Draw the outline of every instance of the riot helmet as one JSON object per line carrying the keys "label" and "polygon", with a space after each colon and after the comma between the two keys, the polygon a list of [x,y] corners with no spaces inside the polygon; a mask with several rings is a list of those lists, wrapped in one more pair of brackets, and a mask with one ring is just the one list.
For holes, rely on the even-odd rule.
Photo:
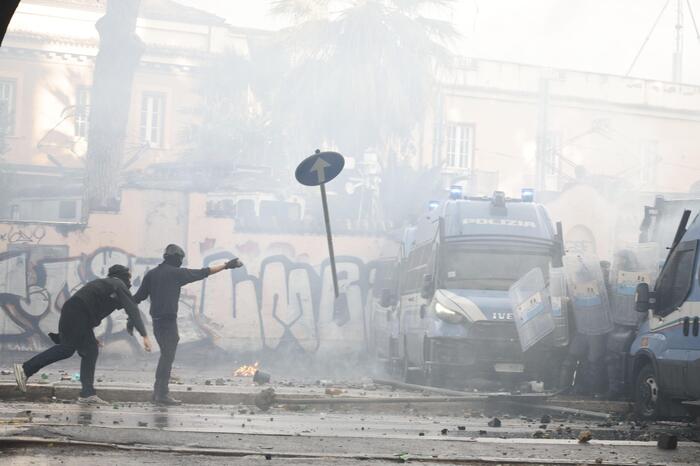
{"label": "riot helmet", "polygon": [[629,249],[623,249],[618,251],[615,258],[617,268],[621,270],[630,271],[635,271],[639,269],[640,265],[635,252]]}

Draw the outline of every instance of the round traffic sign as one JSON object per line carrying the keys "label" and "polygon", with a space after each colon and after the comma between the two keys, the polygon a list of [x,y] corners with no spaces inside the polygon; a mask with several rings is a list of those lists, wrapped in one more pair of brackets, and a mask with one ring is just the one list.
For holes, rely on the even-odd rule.
{"label": "round traffic sign", "polygon": [[321,152],[317,150],[315,154],[307,158],[299,164],[295,172],[295,176],[298,182],[307,186],[316,186],[327,183],[336,177],[343,169],[345,162],[344,157],[340,154],[336,152]]}

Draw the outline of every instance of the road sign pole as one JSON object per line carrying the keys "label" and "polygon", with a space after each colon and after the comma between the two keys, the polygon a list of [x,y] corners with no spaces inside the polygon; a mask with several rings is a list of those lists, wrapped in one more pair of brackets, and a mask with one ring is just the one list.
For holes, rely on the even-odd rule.
{"label": "road sign pole", "polygon": [[334,289],[335,297],[339,298],[339,293],[336,266],[334,252],[328,207],[325,187],[325,183],[321,183],[320,186],[323,210],[326,229],[330,261]]}
{"label": "road sign pole", "polygon": [[324,218],[325,222],[330,261],[336,304],[339,303],[339,291],[335,259],[330,222],[325,183],[329,182],[339,175],[345,165],[345,161],[342,155],[336,152],[321,152],[318,148],[313,155],[306,158],[298,165],[295,171],[295,177],[300,184],[307,186],[320,186]]}

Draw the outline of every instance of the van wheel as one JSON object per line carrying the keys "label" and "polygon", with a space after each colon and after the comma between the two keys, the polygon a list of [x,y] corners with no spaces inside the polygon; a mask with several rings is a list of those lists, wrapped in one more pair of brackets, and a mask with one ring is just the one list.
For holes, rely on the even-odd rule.
{"label": "van wheel", "polygon": [[646,420],[655,420],[660,418],[663,413],[664,400],[661,394],[658,382],[658,377],[652,365],[646,364],[640,370],[636,378],[634,392],[634,410],[636,415],[640,418]]}

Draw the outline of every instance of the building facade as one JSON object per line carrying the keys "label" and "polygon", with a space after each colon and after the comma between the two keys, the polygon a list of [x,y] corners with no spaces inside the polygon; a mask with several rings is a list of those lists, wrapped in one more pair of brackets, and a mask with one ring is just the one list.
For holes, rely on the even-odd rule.
{"label": "building facade", "polygon": [[519,64],[477,59],[461,59],[454,68],[441,72],[439,96],[424,127],[420,166],[444,166],[444,172],[459,175],[487,173],[499,181],[490,183],[518,196],[521,187],[534,187],[546,191],[560,191],[581,178],[604,177],[631,190],[650,192],[688,192],[700,179],[700,87],[696,86],[568,70],[557,70]]}
{"label": "building facade", "polygon": [[[4,218],[72,221],[80,219],[82,190],[79,182],[72,189],[66,189],[84,169],[89,119],[92,74],[100,40],[94,24],[105,14],[105,3],[86,0],[24,0],[18,7],[0,51],[0,108],[6,129],[1,157],[4,184],[12,190],[12,178],[51,188],[52,184],[66,197],[63,207],[40,201],[41,194],[29,191],[5,193],[17,202],[2,206],[0,212]],[[229,27],[223,19],[196,9],[182,6],[170,0],[144,0],[135,31],[146,46],[134,78],[123,168],[125,172],[175,160],[181,155],[184,135],[196,119],[196,110],[200,102],[195,85],[198,72],[216,55],[229,50],[241,55],[248,54],[248,40],[255,32]]]}

